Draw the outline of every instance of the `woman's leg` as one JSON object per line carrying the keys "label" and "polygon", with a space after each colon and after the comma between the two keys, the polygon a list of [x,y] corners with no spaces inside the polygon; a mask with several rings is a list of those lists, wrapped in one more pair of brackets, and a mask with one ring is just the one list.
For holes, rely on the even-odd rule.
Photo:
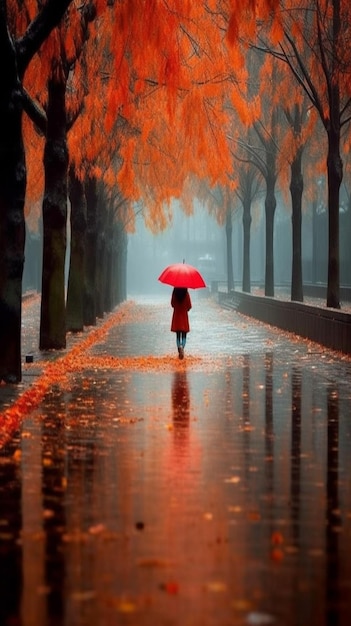
{"label": "woman's leg", "polygon": [[185,348],[186,342],[187,334],[188,333],[184,332],[182,334],[182,342],[181,344],[183,349]]}
{"label": "woman's leg", "polygon": [[176,334],[177,347],[178,349],[179,358],[182,359],[183,357],[184,352],[182,346],[182,335],[181,331],[177,331]]}

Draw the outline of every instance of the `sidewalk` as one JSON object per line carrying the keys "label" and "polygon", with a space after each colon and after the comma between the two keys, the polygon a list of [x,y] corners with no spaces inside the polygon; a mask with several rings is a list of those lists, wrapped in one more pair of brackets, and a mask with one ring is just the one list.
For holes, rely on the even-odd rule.
{"label": "sidewalk", "polygon": [[177,359],[174,334],[170,333],[169,293],[165,288],[165,299],[144,298],[125,303],[92,330],[70,338],[63,355],[41,355],[37,348],[38,300],[24,306],[23,356],[32,352],[34,361],[23,366],[24,382],[6,398],[8,415],[2,418],[2,433],[12,424],[0,452],[0,625],[9,626],[233,626],[273,624],[283,626],[349,626],[351,618],[351,498],[350,467],[351,445],[351,360],[217,306],[195,291],[185,360]]}

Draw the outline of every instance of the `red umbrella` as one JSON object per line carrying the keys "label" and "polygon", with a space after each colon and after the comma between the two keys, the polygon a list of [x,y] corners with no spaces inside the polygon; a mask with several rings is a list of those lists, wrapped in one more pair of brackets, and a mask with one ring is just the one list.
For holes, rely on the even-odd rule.
{"label": "red umbrella", "polygon": [[175,263],[165,268],[158,279],[161,282],[176,287],[190,288],[194,289],[207,287],[199,271],[194,266],[184,263]]}

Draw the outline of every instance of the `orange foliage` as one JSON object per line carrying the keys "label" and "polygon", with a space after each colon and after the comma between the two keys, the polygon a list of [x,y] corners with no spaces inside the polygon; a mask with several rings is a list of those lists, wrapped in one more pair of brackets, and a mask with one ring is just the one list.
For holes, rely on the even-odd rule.
{"label": "orange foliage", "polygon": [[[119,184],[124,195],[132,201],[143,197],[148,207],[148,215],[163,227],[168,221],[167,210],[163,220],[162,213],[170,197],[180,196],[188,172],[207,177],[213,183],[225,180],[231,167],[231,159],[225,136],[228,115],[224,108],[225,99],[232,95],[243,119],[247,112],[240,94],[246,76],[240,75],[241,87],[237,89],[234,73],[243,73],[243,56],[237,55],[238,68],[233,68],[233,50],[228,50],[225,44],[224,30],[225,20],[219,25],[218,2],[211,2],[209,12],[200,4],[182,0],[138,0],[118,2],[109,8],[100,0],[97,4],[99,18],[92,27],[92,34],[86,46],[84,63],[77,62],[70,78],[70,96],[67,100],[68,113],[77,111],[84,97],[85,106],[69,135],[69,150],[78,174],[82,177],[92,172],[102,174],[107,185]],[[47,40],[26,75],[26,84],[31,93],[44,105],[46,98],[46,79],[52,69],[52,59],[61,57],[74,58],[82,40],[79,3],[75,1],[70,5],[68,16]],[[35,185],[31,167],[41,162],[40,154],[41,144],[28,137],[30,203],[40,195],[40,187]],[[28,0],[21,3],[23,10],[19,12],[13,0],[18,26],[23,31],[29,19],[35,15],[34,3]],[[127,120],[128,131],[116,128],[120,114]]]}
{"label": "orange foliage", "polygon": [[[278,16],[280,0],[231,0],[230,5],[231,9],[229,14],[227,36],[228,42],[231,47],[237,45],[238,37],[246,37],[252,40],[255,38],[257,21],[267,21]],[[279,32],[276,29],[276,34]]]}
{"label": "orange foliage", "polygon": [[[111,190],[117,185],[129,203],[142,199],[146,221],[155,230],[165,228],[171,218],[169,204],[170,198],[188,198],[187,180],[195,178],[205,181],[209,187],[220,184],[232,189],[236,186],[233,164],[233,124],[245,129],[262,113],[258,93],[248,101],[247,90],[246,50],[238,41],[238,37],[255,37],[256,20],[268,20],[272,42],[278,42],[282,35],[278,0],[232,0],[228,3],[218,0],[210,0],[207,4],[183,0],[125,0],[106,6],[104,0],[97,0],[98,17],[91,27],[92,35],[85,46],[83,59],[78,59],[70,76],[68,108],[70,114],[78,110],[84,100],[84,107],[68,136],[70,157],[80,177],[98,175]],[[41,77],[47,77],[54,56],[74,57],[82,41],[82,30],[79,15],[80,3],[73,1],[69,9],[68,18],[48,39],[26,77],[27,87],[45,103],[45,86]],[[40,145],[34,141],[29,153],[29,163],[39,163]],[[23,28],[28,15],[23,10],[17,14],[18,28]],[[265,65],[260,78],[266,83],[270,80],[269,70]],[[279,103],[282,94],[277,90],[270,96],[273,103]],[[26,0],[21,5],[30,7],[33,14],[34,2]],[[30,187],[35,177],[30,168]],[[191,203],[185,200],[183,205],[189,208]],[[32,201],[37,194],[33,186]]]}
{"label": "orange foliage", "polygon": [[27,223],[31,231],[37,231],[38,227],[38,222],[40,214],[40,209],[44,186],[44,174],[42,162],[44,142],[44,138],[38,134],[33,128],[32,122],[26,117],[24,117],[23,124],[23,133],[26,152],[27,172],[27,177],[30,184],[27,187],[25,206],[25,214]]}
{"label": "orange foliage", "polygon": [[[32,61],[24,78],[24,85],[30,95],[42,108],[44,113],[47,97],[47,78],[64,71],[65,63],[76,61],[74,65],[74,72],[70,72],[67,102],[67,119],[78,110],[83,98],[84,76],[82,76],[82,67],[79,60],[83,38],[83,31],[81,19],[81,3],[73,1],[67,12],[67,18],[63,20],[59,28],[54,29],[50,36],[44,43],[39,52]],[[27,162],[28,183],[25,209],[28,222],[33,228],[38,217],[38,210],[43,192],[43,148],[44,144],[43,137],[39,136],[30,121],[25,116],[23,125]],[[21,3],[22,9],[21,13],[22,17],[21,25],[23,29],[30,19],[36,14],[35,3],[28,0]],[[95,158],[95,151],[90,156]],[[74,153],[79,154],[80,148]],[[82,126],[84,131],[84,123],[84,119]]]}
{"label": "orange foliage", "polygon": [[[174,1],[165,3],[161,0],[146,3],[136,0],[132,3],[119,3],[115,12],[110,46],[114,56],[115,78],[111,79],[107,95],[106,131],[110,137],[118,113],[126,117],[133,132],[123,135],[119,154],[123,163],[117,179],[124,195],[132,200],[143,198],[146,220],[156,229],[165,227],[169,221],[168,202],[171,197],[180,197],[189,173],[208,178],[211,184],[226,180],[231,167],[231,158],[225,136],[229,118],[224,106],[226,98],[236,90],[235,103],[241,98],[242,115],[246,114],[242,96],[235,81],[231,54],[225,44],[223,32],[216,24],[218,13],[204,12],[202,4]],[[238,72],[243,72],[242,56]],[[242,90],[245,78],[240,76]],[[215,10],[217,3],[210,3]]]}

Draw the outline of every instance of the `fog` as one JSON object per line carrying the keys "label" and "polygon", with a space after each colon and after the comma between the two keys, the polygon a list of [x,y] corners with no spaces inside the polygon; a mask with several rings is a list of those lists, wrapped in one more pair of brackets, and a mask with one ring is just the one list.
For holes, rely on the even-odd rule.
{"label": "fog", "polygon": [[[127,285],[129,294],[164,292],[165,286],[160,284],[157,279],[164,268],[170,264],[184,261],[199,268],[203,274],[206,284],[210,284],[213,279],[225,280],[225,230],[218,226],[214,218],[208,215],[197,204],[194,208],[194,215],[187,217],[175,201],[172,206],[173,219],[169,228],[161,233],[154,235],[145,227],[142,215],[137,216],[135,235],[130,235],[128,245]],[[204,259],[208,266],[206,272],[199,259]]]}
{"label": "fog", "polygon": [[[194,202],[193,215],[186,217],[176,200],[172,205],[173,220],[165,232],[154,235],[146,228],[142,216],[138,214],[135,234],[129,235],[127,277],[128,293],[132,295],[164,292],[165,286],[160,284],[157,279],[163,269],[169,264],[184,261],[196,266],[201,272],[209,289],[213,281],[226,282],[227,278],[227,249],[225,225],[219,225],[214,216],[210,215],[198,202]],[[281,218],[279,209],[277,213],[276,230],[278,235],[276,264],[279,282],[290,281],[291,251],[291,218],[283,209]],[[264,284],[264,275],[265,259],[263,206],[258,208],[251,229],[251,279],[254,284]],[[233,216],[232,242],[234,281],[236,288],[241,288],[242,280],[243,239],[242,232],[242,211],[238,210]]]}
{"label": "fog", "polygon": [[[158,277],[164,268],[171,263],[184,261],[196,266],[201,272],[210,290],[214,281],[221,283],[226,287],[227,275],[227,246],[225,225],[218,224],[215,218],[198,201],[194,199],[192,216],[186,216],[176,200],[171,206],[173,216],[169,227],[162,233],[154,234],[146,227],[141,213],[136,214],[136,232],[128,236],[127,275],[127,295],[132,297],[141,294],[165,293],[166,287],[158,282]],[[327,275],[327,214],[326,207],[313,211],[311,206],[304,211],[302,219],[302,263],[304,284],[326,283]],[[289,288],[291,283],[292,241],[291,208],[285,204],[278,193],[274,225],[274,281],[276,286],[285,285]],[[251,242],[250,246],[251,286],[263,286],[265,278],[265,232],[264,197],[252,207]],[[27,231],[23,285],[23,291],[41,289],[41,269],[42,243],[40,234]],[[232,245],[234,282],[235,289],[241,289],[243,268],[243,239],[242,210],[239,206],[233,213]],[[341,229],[340,264],[341,284],[350,285],[351,250],[349,243],[351,234],[348,210],[340,212]],[[70,248],[68,231],[68,241],[66,267],[66,279],[68,274]]]}

